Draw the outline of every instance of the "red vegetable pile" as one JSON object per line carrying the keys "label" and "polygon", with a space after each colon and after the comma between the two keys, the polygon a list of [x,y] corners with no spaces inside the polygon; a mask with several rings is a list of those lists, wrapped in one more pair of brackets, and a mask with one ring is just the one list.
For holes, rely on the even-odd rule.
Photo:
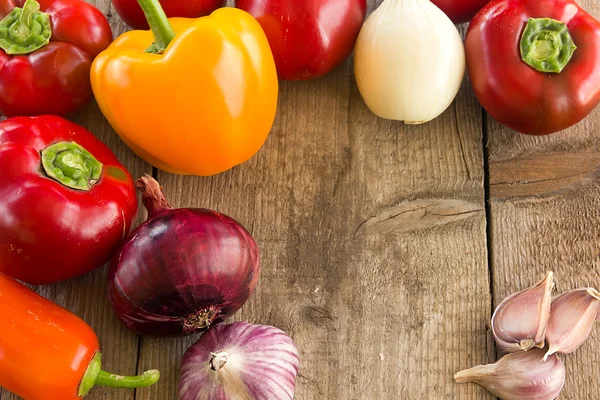
{"label": "red vegetable pile", "polygon": [[[28,396],[27,400],[80,399],[94,386],[146,387],[158,381],[157,370],[135,377],[122,377],[101,372],[98,340],[91,328],[72,315],[46,301],[10,278],[33,284],[51,284],[87,273],[110,261],[107,295],[119,320],[138,335],[165,336],[203,334],[184,356],[178,392],[180,400],[292,400],[300,355],[289,335],[274,327],[243,323],[221,324],[244,306],[256,288],[260,273],[258,246],[250,233],[235,220],[214,210],[170,207],[157,181],[146,175],[137,182],[149,218],[128,235],[138,209],[133,178],[108,147],[87,130],[58,116],[71,114],[90,100],[93,91],[102,112],[125,142],[142,158],[165,171],[211,175],[245,162],[263,145],[275,117],[279,80],[310,80],[329,74],[356,50],[354,60],[355,82],[367,106],[380,117],[420,125],[444,113],[463,85],[466,64],[475,96],[492,118],[518,132],[539,136],[565,130],[582,120],[600,104],[600,22],[571,0],[383,0],[366,20],[367,0],[235,0],[235,9],[213,11],[225,4],[224,0],[113,0],[114,8],[129,26],[152,29],[127,33],[114,41],[104,13],[82,0],[0,0],[0,113],[10,118],[0,123],[0,279],[2,290],[0,328],[0,382],[10,391]],[[565,367],[555,353],[572,353],[587,339],[600,312],[600,292],[591,288],[578,289],[551,300],[551,274],[539,285],[506,299],[492,319],[495,339],[504,350],[517,351],[491,366],[478,367],[458,375],[457,381],[475,381],[507,399],[553,399],[563,387]],[[464,43],[454,23],[470,22]],[[47,340],[52,350],[40,357],[39,345]],[[35,385],[30,385],[29,372],[35,371]]]}

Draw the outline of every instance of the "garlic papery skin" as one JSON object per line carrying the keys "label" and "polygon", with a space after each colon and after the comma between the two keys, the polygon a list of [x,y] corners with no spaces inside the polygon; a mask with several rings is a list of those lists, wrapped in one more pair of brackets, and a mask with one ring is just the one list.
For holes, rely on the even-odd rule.
{"label": "garlic papery skin", "polygon": [[204,333],[197,342],[186,351],[182,361],[180,380],[178,386],[178,400],[292,400],[294,396],[296,378],[300,364],[298,352],[292,340],[285,332],[270,326],[237,322],[227,325],[216,325]]}
{"label": "garlic papery skin", "polygon": [[466,60],[462,38],[451,20],[429,0],[385,0],[368,18],[362,28],[356,43],[354,67],[357,84],[364,101],[372,112],[381,118],[403,121],[408,124],[418,124],[432,120],[444,112],[456,97],[464,77]]}
{"label": "garlic papery skin", "polygon": [[459,372],[454,377],[457,383],[473,382],[483,387],[498,398],[505,400],[554,400],[559,394],[565,384],[565,367],[561,360],[555,355],[551,356],[543,363],[544,349],[534,349],[527,352],[509,353],[494,364],[479,366]]}
{"label": "garlic papery skin", "polygon": [[568,292],[554,298],[552,302],[550,316],[546,333],[546,339],[549,349],[546,356],[549,356],[555,353],[570,354],[579,348],[588,338],[592,330],[600,311],[600,293],[596,290],[592,288],[584,288]]}
{"label": "garlic papery skin", "polygon": [[543,280],[532,287],[509,296],[497,307],[492,318],[491,327],[496,343],[505,352],[526,351],[535,347],[544,347],[546,329],[550,314],[551,294],[554,285],[553,280],[553,272],[549,272]]}

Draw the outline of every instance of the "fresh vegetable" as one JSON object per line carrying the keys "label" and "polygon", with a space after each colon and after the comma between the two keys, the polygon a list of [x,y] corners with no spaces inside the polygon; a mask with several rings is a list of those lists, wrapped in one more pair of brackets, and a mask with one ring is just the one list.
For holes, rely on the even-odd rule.
{"label": "fresh vegetable", "polygon": [[236,0],[236,6],[252,14],[262,26],[267,36],[274,56],[279,78],[286,80],[297,80],[317,78],[329,72],[345,60],[351,53],[366,14],[366,0],[313,0],[309,1],[287,0]]}
{"label": "fresh vegetable", "polygon": [[572,353],[586,341],[600,312],[600,293],[592,288],[582,288],[565,293],[552,299],[551,293],[554,286],[553,273],[549,272],[543,280],[535,285],[505,298],[496,309],[492,319],[492,329],[495,340],[501,350],[509,353],[494,364],[477,366],[457,373],[455,379],[457,383],[474,382],[484,387],[491,393],[504,400],[553,400],[557,398],[565,382],[565,367],[555,353],[567,354]]}
{"label": "fresh vegetable", "polygon": [[148,371],[139,376],[127,377],[108,373],[101,370],[101,356],[98,339],[91,327],[73,314],[42,297],[16,281],[0,273],[0,386],[27,400],[67,400],[82,399],[94,385],[127,388],[133,388],[150,386],[159,380],[159,372],[155,370]]}
{"label": "fresh vegetable", "polygon": [[495,396],[503,400],[553,400],[558,397],[564,385],[566,372],[564,365],[560,359],[555,355],[550,356],[546,361],[542,361],[545,350],[537,348],[526,352],[522,351],[506,355],[494,364],[478,366],[459,372],[454,376],[457,383],[473,382],[485,388]]}
{"label": "fresh vegetable", "polygon": [[284,332],[274,327],[262,325],[253,325],[241,322],[237,322],[229,325],[219,325],[208,330],[185,354],[182,361],[181,378],[178,387],[178,400],[293,400],[295,387],[295,380],[299,367],[299,357],[298,352],[291,338]]}
{"label": "fresh vegetable", "polygon": [[539,135],[552,133],[568,128],[584,118],[600,103],[600,23],[587,13],[572,0],[495,0],[488,4],[471,22],[465,41],[469,74],[476,96],[487,112],[499,122],[521,133]]}
{"label": "fresh vegetable", "polygon": [[108,288],[109,298],[118,317],[130,329],[141,335],[165,336],[182,335],[203,331],[233,315],[247,300],[254,290],[259,278],[259,253],[255,241],[247,231],[234,220],[222,214],[204,209],[171,209],[158,184],[152,177],[147,176],[138,180],[138,187],[142,192],[143,205],[148,209],[149,219],[132,232],[113,259],[109,269]]}
{"label": "fresh vegetable", "polygon": [[455,23],[462,23],[470,21],[476,14],[480,10],[491,0],[430,0],[438,7]]}
{"label": "fresh vegetable", "polygon": [[[168,17],[180,17],[195,18],[207,15],[219,8],[225,6],[226,0],[159,0],[162,7],[165,13]],[[112,0],[112,3],[120,17],[131,27],[135,29],[150,29],[143,11],[137,0]]]}
{"label": "fresh vegetable", "polygon": [[593,288],[582,288],[565,293],[552,300],[551,312],[546,335],[547,344],[549,348],[545,357],[556,353],[569,354],[576,350],[588,339],[600,310],[600,292]]}
{"label": "fresh vegetable", "polygon": [[508,352],[527,351],[535,347],[544,348],[545,336],[551,309],[552,291],[554,286],[553,273],[549,272],[543,280],[532,287],[509,296],[500,303],[493,314],[491,326],[494,338],[501,350]]}
{"label": "fresh vegetable", "polygon": [[424,123],[437,117],[450,105],[457,94],[464,76],[465,58],[462,40],[455,26],[445,14],[428,0],[384,0],[380,7],[369,16],[361,31],[357,42],[355,56],[355,73],[358,86],[363,99],[372,112],[383,118],[403,121],[408,124]]}
{"label": "fresh vegetable", "polygon": [[0,0],[0,93],[0,112],[7,117],[16,116],[50,114],[65,115],[77,109],[91,99],[92,93],[89,76],[92,60],[112,42],[112,34],[109,24],[102,12],[82,0]]}
{"label": "fresh vegetable", "polygon": [[0,122],[0,207],[3,216],[0,220],[0,271],[30,284],[47,284],[71,278],[98,268],[108,261],[129,230],[137,210],[134,185],[129,173],[118,161],[109,148],[82,127],[56,116],[16,117]]}
{"label": "fresh vegetable", "polygon": [[224,8],[200,19],[167,19],[157,0],[139,0],[155,35],[148,31],[134,31],[123,34],[106,50],[97,57],[92,66],[92,87],[101,110],[125,143],[144,159],[153,165],[168,172],[183,174],[210,175],[220,173],[246,161],[258,151],[268,136],[275,116],[278,92],[278,82],[273,57],[263,30],[251,15],[233,8]]}

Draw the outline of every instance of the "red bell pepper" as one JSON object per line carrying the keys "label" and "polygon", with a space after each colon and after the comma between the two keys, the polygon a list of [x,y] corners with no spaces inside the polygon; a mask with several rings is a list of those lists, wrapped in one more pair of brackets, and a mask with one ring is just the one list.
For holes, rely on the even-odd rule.
{"label": "red bell pepper", "polygon": [[31,284],[47,284],[75,277],[99,267],[108,261],[131,227],[137,208],[134,184],[129,173],[118,161],[109,148],[82,127],[57,116],[17,117],[0,122],[0,272]]}
{"label": "red bell pepper", "polygon": [[291,0],[235,0],[235,6],[253,15],[261,25],[267,36],[275,61],[279,78],[285,80],[303,80],[317,78],[331,71],[346,59],[352,51],[366,16],[366,0],[313,0],[309,1]]}
{"label": "red bell pepper", "polygon": [[92,96],[89,74],[93,59],[112,42],[112,34],[108,21],[99,10],[82,0],[0,0],[0,82],[0,112],[7,116],[52,114],[63,115],[70,113],[90,100]]}
{"label": "red bell pepper", "polygon": [[489,114],[501,123],[521,133],[538,135],[552,133],[568,128],[586,117],[600,103],[600,23],[585,11],[573,0],[494,0],[478,13],[469,26],[465,42],[469,74],[477,98]]}
{"label": "red bell pepper", "polygon": [[[215,10],[225,5],[226,0],[159,0],[160,4],[168,18],[175,17],[196,18],[210,14]],[[112,4],[117,12],[127,25],[137,30],[142,30],[149,29],[149,25],[140,5],[137,0],[112,0]]]}

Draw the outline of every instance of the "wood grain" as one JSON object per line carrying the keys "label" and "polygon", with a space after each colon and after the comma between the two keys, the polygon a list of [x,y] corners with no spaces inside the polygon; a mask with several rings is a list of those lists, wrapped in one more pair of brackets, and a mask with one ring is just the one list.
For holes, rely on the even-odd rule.
{"label": "wood grain", "polygon": [[[103,368],[107,371],[124,374],[135,374],[137,366],[139,341],[138,337],[124,328],[114,315],[106,294],[106,265],[95,272],[86,275],[63,283],[35,288],[39,293],[69,310],[84,319],[97,333],[101,344],[103,356]],[[92,132],[113,150],[118,158],[131,173],[135,177],[152,172],[152,168],[142,160],[134,155],[120,140],[100,112],[96,104],[92,102],[73,120]],[[97,399],[112,400],[133,400],[135,394],[133,390],[120,390],[97,387],[85,398],[91,400]],[[96,0],[91,2],[108,15],[112,15],[109,0]],[[117,18],[110,18],[114,35],[122,33],[127,27]],[[2,400],[13,400],[19,397],[0,389]],[[145,213],[141,212],[138,218],[138,222],[145,219]]]}
{"label": "wood grain", "polygon": [[[247,305],[234,318],[278,327],[290,333],[300,350],[302,365],[295,399],[418,399],[489,399],[480,387],[454,384],[451,376],[458,370],[496,358],[487,328],[491,307],[487,263],[484,200],[484,179],[481,112],[467,84],[456,102],[441,118],[420,127],[378,119],[364,106],[352,74],[351,61],[324,78],[308,82],[288,82],[281,85],[278,115],[272,132],[263,149],[246,164],[213,178],[179,177],[160,172],[158,178],[174,206],[212,208],[236,218],[251,231],[261,248],[262,274],[258,288]],[[136,397],[145,400],[175,399],[180,356],[196,337],[174,340],[142,339],[139,371],[158,366],[165,380]]]}
{"label": "wood grain", "polygon": [[[490,119],[488,143],[490,174],[493,292],[496,305],[508,294],[524,288],[541,279],[549,269],[556,273],[556,293],[584,286],[600,287],[600,190],[598,178],[600,174],[600,110],[596,110],[585,121],[566,131],[545,137],[532,137],[512,132]],[[560,400],[600,399],[600,387],[596,384],[600,371],[600,331],[596,329],[589,340],[573,355],[564,358],[567,366],[567,381]],[[584,0],[579,3],[596,17],[600,17],[600,5],[596,1]]]}

